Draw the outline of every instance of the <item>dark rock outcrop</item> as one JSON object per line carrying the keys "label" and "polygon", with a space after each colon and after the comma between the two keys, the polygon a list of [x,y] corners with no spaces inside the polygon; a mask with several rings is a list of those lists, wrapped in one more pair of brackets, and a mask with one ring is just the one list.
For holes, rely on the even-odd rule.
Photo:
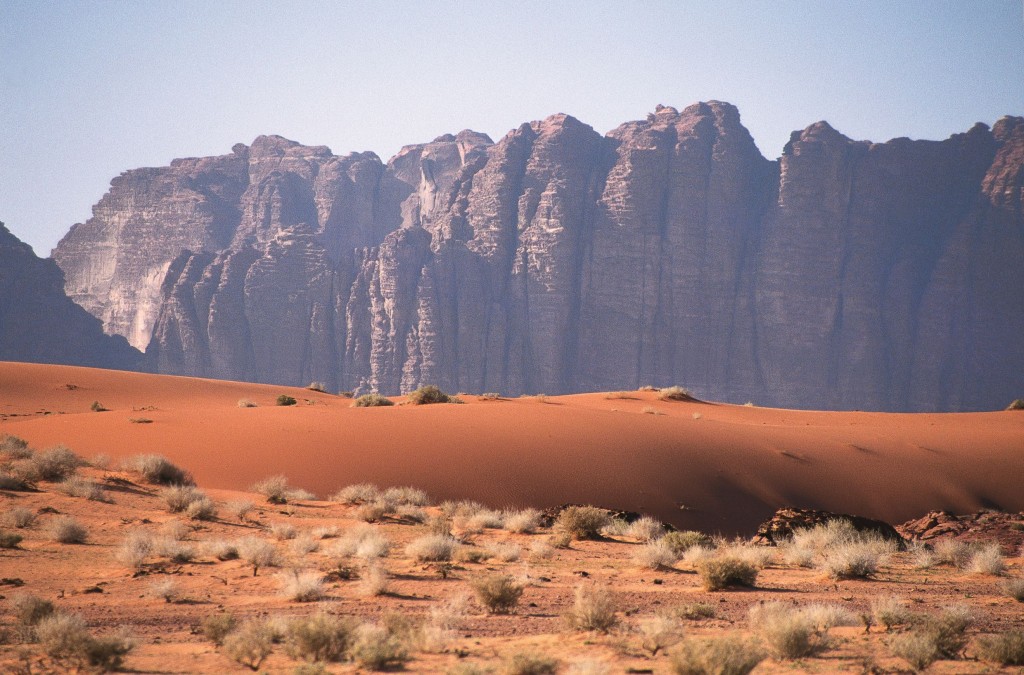
{"label": "dark rock outcrop", "polygon": [[895,542],[902,548],[906,542],[894,527],[885,522],[855,515],[839,514],[811,509],[795,508],[783,508],[777,510],[773,517],[760,525],[753,539],[754,543],[776,545],[792,537],[795,532],[802,529],[810,529],[819,525],[824,525],[831,521],[838,521],[847,523],[857,532],[876,535],[882,539]]}
{"label": "dark rock outcrop", "polygon": [[29,246],[16,238],[0,222],[0,361],[15,361],[77,365],[129,370],[139,368],[144,355],[129,346],[124,337],[104,335],[101,322],[65,296],[63,274],[54,262],[38,258]]}
{"label": "dark rock outcrop", "polygon": [[318,380],[333,388],[400,393],[429,382],[451,391],[497,391],[507,394],[623,389],[648,384],[683,383],[702,398],[792,407],[893,410],[995,410],[1019,395],[1024,364],[1024,265],[1024,118],[1007,118],[940,141],[853,142],[822,121],[794,134],[778,162],[764,159],[730,104],[709,101],[678,110],[661,106],[645,120],[627,123],[604,136],[566,114],[520,126],[496,143],[470,130],[404,149],[386,164],[370,152],[337,157],[328,150],[265,136],[222,157],[174,161],[169,168],[129,171],[116,180],[87,223],[74,226],[53,254],[67,275],[68,294],[102,320],[108,332],[127,336],[160,372],[294,384]]}

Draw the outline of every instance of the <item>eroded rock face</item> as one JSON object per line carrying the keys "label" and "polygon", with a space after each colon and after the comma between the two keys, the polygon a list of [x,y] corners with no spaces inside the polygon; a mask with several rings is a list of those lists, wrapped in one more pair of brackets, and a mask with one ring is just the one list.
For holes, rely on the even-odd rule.
{"label": "eroded rock face", "polygon": [[1019,394],[1019,373],[1024,372],[1024,293],[1024,119],[1007,118],[940,142],[899,139],[880,144],[850,140],[822,121],[794,134],[778,162],[764,159],[730,104],[709,101],[680,110],[661,106],[645,120],[627,123],[604,136],[566,114],[520,126],[497,143],[470,130],[404,149],[386,164],[370,152],[336,157],[328,149],[265,136],[222,157],[176,161],[168,168],[130,171],[115,181],[88,223],[75,226],[53,254],[66,273],[68,293],[104,322],[107,331],[127,336],[160,372],[297,384],[320,380],[333,388],[403,392],[429,382],[448,390],[557,393],[683,383],[702,398],[794,407],[935,410],[999,409]]}
{"label": "eroded rock face", "polygon": [[143,355],[129,346],[124,337],[104,335],[100,321],[65,296],[63,274],[53,261],[38,258],[29,246],[20,241],[0,223],[0,361],[17,361],[77,365],[127,370],[137,369],[142,363]]}

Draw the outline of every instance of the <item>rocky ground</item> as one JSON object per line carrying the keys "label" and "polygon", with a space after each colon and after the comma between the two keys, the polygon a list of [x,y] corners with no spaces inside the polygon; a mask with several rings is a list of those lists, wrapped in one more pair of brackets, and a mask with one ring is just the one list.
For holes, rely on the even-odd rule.
{"label": "rocky ground", "polygon": [[[414,672],[555,672],[539,662],[524,664],[524,653],[557,661],[558,672],[681,673],[681,653],[701,639],[741,636],[764,657],[754,672],[907,672],[911,667],[897,645],[920,629],[922,618],[963,606],[970,615],[963,648],[929,666],[932,673],[1002,673],[1000,664],[979,658],[985,636],[1024,630],[1024,605],[1007,594],[1008,583],[1024,576],[1021,546],[1024,514],[984,513],[967,516],[934,513],[896,528],[910,542],[880,548],[879,569],[864,578],[832,578],[823,570],[832,543],[775,546],[718,540],[718,553],[691,548],[681,559],[663,558],[645,539],[662,537],[664,530],[615,522],[598,539],[565,539],[558,520],[529,532],[512,532],[533,520],[530,513],[503,514],[479,505],[421,505],[414,490],[365,496],[365,503],[312,500],[297,492],[275,505],[264,494],[208,490],[184,494],[190,510],[170,513],[168,489],[147,481],[139,472],[103,467],[103,459],[77,470],[78,482],[35,481],[36,490],[0,490],[2,533],[23,537],[14,547],[0,549],[0,670],[7,672],[62,672],[84,666],[78,653],[61,654],[14,615],[27,593],[52,603],[58,612],[81,615],[93,638],[128,633],[136,646],[125,658],[124,669],[143,673],[250,672],[238,659],[237,642],[218,647],[203,634],[208,617],[231,614],[238,624],[260,621],[271,653],[256,666],[263,672],[363,672],[371,669],[365,645],[390,644],[406,655],[393,665]],[[322,613],[386,627],[357,629],[364,651],[350,650],[329,662],[310,664],[298,655],[287,622]],[[784,659],[763,620],[750,615],[781,602],[788,612],[822,602],[836,608],[808,639],[819,647],[810,655]],[[758,569],[754,586],[707,590],[699,569],[723,550],[739,556]],[[488,575],[505,575],[523,592],[508,614],[489,613],[473,587]],[[605,631],[570,625],[581,592],[593,612],[606,591],[612,623]],[[449,531],[456,542],[451,561],[418,560],[412,541]],[[251,563],[228,555],[233,546],[245,554],[256,542],[267,542],[275,557],[255,575]],[[903,618],[888,631],[878,618],[881,601],[892,596],[916,619]],[[83,543],[54,542],[54,528],[68,516],[86,528]],[[1002,571],[971,560],[986,542],[1001,542]],[[312,589],[309,601],[298,601],[285,594],[289,580],[303,579]],[[15,475],[33,461],[7,454],[1,462]],[[136,547],[134,561],[128,541],[149,541],[150,549]]]}

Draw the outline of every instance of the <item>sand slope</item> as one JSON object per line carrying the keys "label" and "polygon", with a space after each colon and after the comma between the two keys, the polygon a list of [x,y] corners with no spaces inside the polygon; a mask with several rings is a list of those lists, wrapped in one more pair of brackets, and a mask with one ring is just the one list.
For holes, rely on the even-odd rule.
{"label": "sand slope", "polygon": [[[985,507],[1024,511],[1024,413],[910,414],[796,411],[713,404],[658,401],[653,392],[629,392],[624,399],[598,394],[488,401],[466,396],[467,404],[354,409],[346,399],[294,388],[35,364],[0,363],[0,432],[22,436],[38,447],[61,443],[88,457],[100,453],[116,458],[142,453],[162,453],[193,472],[204,487],[240,489],[269,474],[285,473],[294,484],[324,495],[348,483],[414,484],[437,498],[471,498],[493,505],[553,505],[576,501],[649,513],[681,527],[748,533],[779,506],[792,505],[855,513],[897,523],[938,508],[962,513]],[[300,399],[298,407],[276,407],[273,400],[282,392]],[[260,407],[238,408],[237,400],[250,397]],[[100,401],[110,412],[90,412],[91,402]],[[132,418],[152,419],[150,424],[131,423]]]}

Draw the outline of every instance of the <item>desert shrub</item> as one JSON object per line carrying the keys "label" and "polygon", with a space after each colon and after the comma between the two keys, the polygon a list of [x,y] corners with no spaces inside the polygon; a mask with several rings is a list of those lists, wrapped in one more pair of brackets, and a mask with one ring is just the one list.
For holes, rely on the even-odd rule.
{"label": "desert shrub", "polygon": [[892,638],[889,643],[890,648],[895,655],[905,660],[915,669],[922,670],[937,659],[956,659],[967,642],[965,631],[973,621],[966,607],[952,607],[945,610],[937,616],[920,617],[910,631]]}
{"label": "desert shrub", "polygon": [[920,631],[913,631],[894,636],[888,641],[889,647],[894,655],[906,661],[916,671],[924,670],[940,657],[936,645],[934,637],[927,633]]}
{"label": "desert shrub", "polygon": [[465,533],[481,533],[486,529],[499,529],[504,527],[504,514],[496,510],[481,507],[474,511],[468,511],[456,514],[453,520],[453,524],[455,528]]}
{"label": "desert shrub", "polygon": [[209,615],[203,619],[200,629],[204,637],[216,646],[220,647],[229,633],[235,629],[237,622],[233,614],[229,613],[221,613]]}
{"label": "desert shrub", "polygon": [[148,533],[141,530],[136,530],[128,533],[115,552],[115,559],[135,569],[141,569],[147,557],[152,554],[154,548],[153,537]]}
{"label": "desert shrub", "polygon": [[675,675],[746,675],[755,669],[766,656],[757,641],[732,634],[717,638],[685,638],[670,654],[670,665]]}
{"label": "desert shrub", "polygon": [[1024,579],[1010,579],[1005,582],[1002,587],[1005,594],[1019,602],[1024,602]]}
{"label": "desert shrub", "polygon": [[606,510],[591,506],[569,506],[562,510],[555,522],[554,527],[557,531],[565,532],[575,539],[594,539],[599,537],[601,529],[607,525],[610,519],[609,514]]}
{"label": "desert shrub", "polygon": [[80,616],[58,612],[54,612],[39,621],[35,628],[36,638],[44,652],[49,656],[58,660],[81,658],[84,654],[86,646],[90,638],[84,621]]}
{"label": "desert shrub", "polygon": [[85,542],[88,536],[88,531],[83,525],[73,518],[68,516],[60,516],[51,523],[50,531],[51,537],[55,542],[70,544],[81,544]]}
{"label": "desert shrub", "polygon": [[486,550],[469,546],[460,546],[457,550],[454,558],[460,562],[475,563],[480,563],[486,561],[490,556]]}
{"label": "desert shrub", "polygon": [[425,535],[411,541],[404,550],[406,554],[421,562],[443,562],[450,561],[458,543],[453,537],[442,535]]}
{"label": "desert shrub", "polygon": [[229,633],[223,640],[222,648],[225,655],[241,665],[257,671],[262,663],[272,652],[276,634],[267,621],[251,619],[244,623],[235,631]]}
{"label": "desert shrub", "polygon": [[1020,410],[1024,410],[1024,399],[1016,399],[1010,403],[1006,409],[1007,411]]}
{"label": "desert shrub", "polygon": [[335,555],[344,556],[354,556],[368,560],[387,556],[390,549],[390,542],[378,527],[367,525],[359,525],[349,530],[340,538],[333,551]]}
{"label": "desert shrub", "polygon": [[408,649],[399,636],[395,635],[383,626],[376,624],[363,624],[356,630],[355,638],[350,650],[350,655],[356,663],[371,670],[383,670],[397,668],[409,660]]}
{"label": "desert shrub", "polygon": [[35,480],[24,475],[18,475],[14,473],[0,472],[0,490],[21,491],[27,491],[31,489],[31,484]]}
{"label": "desert shrub", "polygon": [[223,539],[216,539],[204,542],[204,550],[206,554],[220,561],[234,560],[240,558],[237,543],[228,541]]}
{"label": "desert shrub", "polygon": [[754,587],[759,571],[757,566],[733,554],[718,554],[699,560],[696,564],[697,571],[704,588],[709,591],[716,591],[732,586]]}
{"label": "desert shrub", "polygon": [[214,503],[207,497],[203,496],[189,504],[185,510],[185,514],[188,518],[193,520],[208,521],[215,520],[217,516],[217,511]]}
{"label": "desert shrub", "polygon": [[168,511],[172,513],[180,513],[185,511],[194,502],[207,497],[204,493],[192,486],[188,485],[172,485],[162,488],[159,492],[159,496],[164,503]]}
{"label": "desert shrub", "polygon": [[191,527],[183,521],[178,519],[173,519],[164,523],[161,529],[163,535],[177,541],[181,541],[189,538],[193,531]]}
{"label": "desert shrub", "polygon": [[153,539],[153,551],[155,555],[165,558],[169,561],[176,564],[182,564],[190,562],[195,558],[196,553],[193,547],[174,538],[169,536],[165,536]]}
{"label": "desert shrub", "polygon": [[641,647],[652,656],[656,656],[660,652],[666,650],[675,644],[681,639],[682,627],[678,619],[670,614],[658,614],[654,616],[641,619],[638,623],[636,629],[641,641]]}
{"label": "desert shrub", "polygon": [[140,474],[143,480],[151,484],[164,485],[194,485],[193,479],[190,474],[177,466],[161,455],[150,454],[132,457],[125,461],[124,465],[126,469]]}
{"label": "desert shrub", "polygon": [[534,560],[547,560],[552,558],[555,553],[555,548],[550,542],[539,540],[531,543],[530,548],[530,558]]}
{"label": "desert shrub", "polygon": [[318,540],[313,537],[310,533],[305,533],[296,537],[292,541],[290,548],[296,555],[301,556],[316,552],[319,548],[320,544]]}
{"label": "desert shrub", "polygon": [[386,570],[378,564],[372,564],[367,567],[365,571],[361,574],[358,589],[359,593],[365,597],[374,597],[387,594],[389,590],[389,576]]}
{"label": "desert shrub", "polygon": [[974,553],[974,548],[966,542],[954,539],[945,539],[937,542],[934,546],[934,561],[938,564],[949,564],[961,569],[967,567]]}
{"label": "desert shrub", "polygon": [[0,531],[0,549],[12,549],[17,548],[21,541],[23,541],[23,536],[15,533],[5,532]]}
{"label": "desert shrub", "polygon": [[250,490],[264,496],[269,504],[284,504],[291,500],[313,499],[311,494],[303,490],[289,486],[287,477],[280,474],[263,479],[251,486]]}
{"label": "desert shrub", "polygon": [[20,529],[31,527],[34,523],[37,515],[30,510],[22,507],[15,507],[6,512],[3,517],[3,523],[8,526]]}
{"label": "desert shrub", "polygon": [[297,399],[291,396],[284,394],[280,394],[277,398],[275,402],[277,406],[293,406],[297,404]]}
{"label": "desert shrub", "polygon": [[679,554],[669,545],[660,540],[655,540],[637,548],[632,557],[634,562],[641,567],[656,570],[670,568],[679,560]]}
{"label": "desert shrub", "polygon": [[375,502],[361,504],[353,511],[352,516],[356,519],[368,523],[375,523],[380,521],[389,515],[395,513],[395,509],[394,505],[378,498]]}
{"label": "desert shrub", "polygon": [[396,509],[394,514],[396,518],[402,521],[414,523],[422,523],[428,521],[430,517],[426,511],[422,508],[411,504],[400,504]]}
{"label": "desert shrub", "polygon": [[521,510],[507,512],[503,514],[503,528],[509,532],[531,534],[540,527],[541,513],[538,509],[529,508]]}
{"label": "desert shrub", "polygon": [[33,453],[27,441],[19,437],[11,435],[5,434],[0,436],[0,453],[3,453],[12,459],[26,459],[32,456]]}
{"label": "desert shrub", "polygon": [[821,568],[830,578],[837,579],[867,578],[875,573],[887,557],[886,552],[875,542],[864,542],[854,541],[827,548],[822,554]]}
{"label": "desert shrub", "polygon": [[85,461],[69,449],[63,446],[57,446],[35,454],[29,460],[32,464],[39,479],[52,482],[61,481],[75,473],[79,467],[85,465]]}
{"label": "desert shrub", "polygon": [[995,662],[1003,666],[1016,665],[1024,665],[1024,632],[1018,630],[999,634],[980,637],[977,642],[978,654],[983,660]]}
{"label": "desert shrub", "polygon": [[352,407],[376,407],[393,406],[396,404],[389,399],[377,393],[371,393],[360,396],[353,401]]}
{"label": "desert shrub", "polygon": [[584,631],[592,630],[605,633],[615,626],[617,622],[614,598],[606,588],[579,585],[575,590],[573,606],[566,615],[567,622],[572,629]]}
{"label": "desert shrub", "polygon": [[300,571],[294,570],[277,576],[281,589],[282,595],[288,599],[297,602],[310,602],[322,599],[325,593],[323,578],[320,573],[313,571]]}
{"label": "desert shrub", "polygon": [[329,500],[335,502],[347,505],[353,505],[374,502],[380,497],[381,491],[376,485],[367,483],[349,485],[340,489],[329,498]]}
{"label": "desert shrub", "polygon": [[488,392],[481,394],[476,397],[480,400],[497,400],[501,398],[501,394],[497,392]]}
{"label": "desert shrub", "polygon": [[103,502],[107,500],[104,487],[90,480],[77,476],[70,476],[62,481],[58,486],[58,490],[67,495],[73,497],[84,498],[88,500]]}
{"label": "desert shrub", "polygon": [[314,381],[307,385],[306,388],[307,390],[314,391],[320,393],[327,393],[327,386],[322,382]]}
{"label": "desert shrub", "polygon": [[99,401],[93,401],[90,406],[90,410],[94,412],[104,412],[109,410],[103,406]]}
{"label": "desert shrub", "polygon": [[52,615],[55,610],[53,603],[49,601],[28,593],[19,592],[11,595],[8,603],[18,625],[25,628],[30,628],[36,626],[44,619]]}
{"label": "desert shrub", "polygon": [[608,537],[619,537],[628,535],[630,525],[625,519],[618,517],[611,517],[608,522],[601,530],[601,535]]}
{"label": "desert shrub", "polygon": [[895,596],[884,596],[875,599],[871,604],[872,616],[875,622],[885,627],[886,631],[891,630],[894,626],[906,624],[911,620],[912,614],[904,600]]}
{"label": "desert shrub", "polygon": [[286,633],[286,651],[291,657],[312,662],[328,662],[342,660],[352,643],[356,627],[352,619],[340,617],[322,611],[307,617],[298,617],[289,622]]}
{"label": "desert shrub", "polygon": [[999,542],[992,542],[977,549],[973,554],[967,564],[967,568],[975,574],[980,574],[996,576],[1003,574],[1006,568],[1006,564],[1003,558],[1001,548]]}
{"label": "desert shrub", "polygon": [[670,386],[672,387],[663,388],[658,391],[658,399],[665,401],[671,400],[682,401],[694,400],[689,391],[682,387],[678,386]]}
{"label": "desert shrub", "polygon": [[238,541],[238,552],[241,559],[253,567],[253,577],[257,576],[260,567],[272,567],[278,564],[279,556],[275,546],[269,541],[256,537],[246,537]]}
{"label": "desert shrub", "polygon": [[804,607],[797,607],[779,602],[771,602],[750,607],[749,620],[752,629],[761,636],[776,655],[783,659],[796,659],[814,655],[828,649],[831,643],[828,632],[831,627],[850,623],[852,618],[846,611],[836,607],[824,605],[812,605]]}
{"label": "desert shrub", "polygon": [[274,522],[269,525],[268,530],[272,537],[280,541],[283,541],[295,539],[298,533],[298,529],[290,523],[282,522]]}
{"label": "desert shrub", "polygon": [[171,578],[155,580],[150,587],[150,592],[155,598],[162,599],[167,603],[171,603],[177,600],[180,596],[181,591],[179,585],[175,579]]}
{"label": "desert shrub", "polygon": [[424,506],[428,505],[430,501],[426,492],[421,489],[409,486],[402,486],[387,488],[380,497],[385,501],[393,503],[397,505],[407,505]]}
{"label": "desert shrub", "polygon": [[504,542],[490,542],[485,545],[484,550],[488,557],[503,562],[514,562],[520,559],[522,551],[521,547],[517,544]]}
{"label": "desert shrub", "polygon": [[666,532],[664,524],[654,518],[647,516],[643,516],[630,524],[626,535],[642,541],[649,542],[658,539],[664,536]]}
{"label": "desert shrub", "polygon": [[504,660],[502,671],[504,675],[553,675],[558,672],[560,661],[554,657],[532,652],[519,652]]}
{"label": "desert shrub", "polygon": [[246,500],[236,500],[225,503],[225,508],[228,513],[236,518],[241,522],[246,522],[249,516],[255,509],[255,505],[252,501]]}
{"label": "desert shrub", "polygon": [[502,574],[492,574],[473,579],[470,584],[477,599],[484,608],[491,614],[509,614],[514,609],[523,593],[525,587],[511,576]]}
{"label": "desert shrub", "polygon": [[256,403],[250,399],[246,398],[238,399],[237,406],[240,408],[253,408],[258,407]]}
{"label": "desert shrub", "polygon": [[425,385],[406,395],[409,402],[414,405],[419,405],[439,403],[447,403],[452,402],[453,397],[447,394],[434,385]]}

